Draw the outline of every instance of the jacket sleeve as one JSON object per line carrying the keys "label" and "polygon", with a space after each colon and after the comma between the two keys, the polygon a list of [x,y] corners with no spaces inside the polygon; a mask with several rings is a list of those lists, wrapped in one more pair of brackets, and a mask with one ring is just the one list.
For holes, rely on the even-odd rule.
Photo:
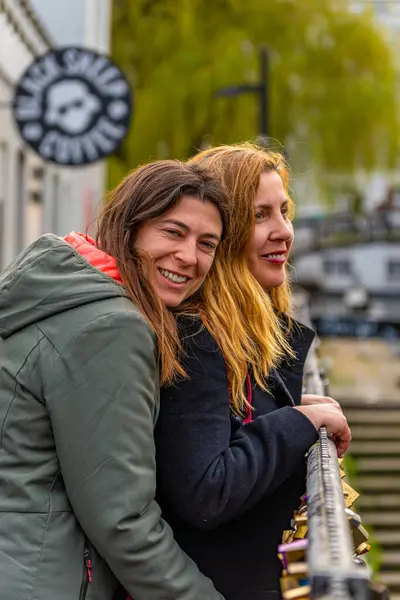
{"label": "jacket sleeve", "polygon": [[185,521],[201,529],[213,529],[233,519],[253,506],[267,494],[271,494],[291,475],[301,467],[306,452],[319,436],[312,423],[301,413],[289,406],[259,416],[232,434],[226,369],[224,360],[215,342],[206,330],[185,340],[185,358],[182,363],[189,378],[161,391],[160,415],[156,429],[158,476],[160,500],[165,503]]}
{"label": "jacket sleeve", "polygon": [[200,573],[195,565],[179,548],[168,525],[160,517],[160,510],[154,499],[156,480],[154,429],[159,397],[159,382],[153,335],[148,325],[137,314],[123,312],[98,317],[84,327],[57,359],[50,382],[46,387],[45,397],[51,419],[61,472],[72,507],[84,531],[130,595],[136,600],[222,600],[209,580]]}

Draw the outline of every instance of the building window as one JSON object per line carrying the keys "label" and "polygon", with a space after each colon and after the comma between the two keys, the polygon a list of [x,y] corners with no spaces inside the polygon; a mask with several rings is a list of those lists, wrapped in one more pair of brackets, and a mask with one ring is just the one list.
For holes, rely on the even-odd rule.
{"label": "building window", "polygon": [[346,276],[350,276],[352,273],[351,264],[348,259],[334,259],[330,258],[324,260],[323,265],[324,271],[327,275]]}
{"label": "building window", "polygon": [[9,164],[9,153],[8,144],[2,141],[0,144],[0,199],[5,202],[8,192],[8,186]]}
{"label": "building window", "polygon": [[20,149],[17,154],[16,183],[16,218],[15,225],[16,229],[15,234],[15,249],[17,255],[23,250],[25,241],[25,207],[26,179],[25,156],[24,154]]}
{"label": "building window", "polygon": [[400,260],[393,259],[389,259],[387,263],[387,277],[389,281],[391,280],[400,281]]}
{"label": "building window", "polygon": [[5,208],[5,204],[1,199],[0,202],[0,272],[1,272],[5,265],[4,264],[4,224]]}
{"label": "building window", "polygon": [[4,208],[8,197],[9,189],[9,148],[7,143],[1,141],[0,146],[0,272],[4,266],[3,262],[4,242],[4,216],[5,212]]}

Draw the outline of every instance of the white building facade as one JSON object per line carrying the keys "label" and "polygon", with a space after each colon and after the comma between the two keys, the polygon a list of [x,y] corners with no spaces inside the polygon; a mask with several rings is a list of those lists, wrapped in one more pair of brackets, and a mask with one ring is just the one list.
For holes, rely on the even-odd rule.
{"label": "white building facade", "polygon": [[[97,207],[104,197],[105,179],[105,164],[100,163],[87,167],[74,168],[60,167],[50,163],[46,163],[23,142],[13,120],[11,105],[15,87],[20,77],[34,59],[58,44],[48,33],[45,25],[35,12],[29,0],[0,0],[0,271],[27,245],[44,232],[51,232],[62,236],[71,229],[84,231],[95,217]],[[109,42],[110,0],[83,0],[82,17],[85,21],[83,45],[107,54]]]}

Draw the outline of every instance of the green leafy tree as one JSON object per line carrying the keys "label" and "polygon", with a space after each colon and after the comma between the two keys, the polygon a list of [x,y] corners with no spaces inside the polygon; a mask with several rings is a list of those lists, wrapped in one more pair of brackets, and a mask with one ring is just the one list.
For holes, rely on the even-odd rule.
{"label": "green leafy tree", "polygon": [[398,130],[396,100],[396,81],[390,49],[369,14],[352,14],[345,0],[136,0],[113,0],[112,56],[125,72],[134,90],[134,115],[130,132],[118,154],[110,159],[109,182],[112,186],[128,171],[138,164],[152,159],[170,157],[185,158],[207,143],[228,143],[255,138],[258,134],[258,99],[256,94],[245,94],[232,98],[216,97],[215,92],[227,85],[258,82],[258,50],[263,44],[268,48],[270,60],[269,95],[269,135],[287,147],[292,161],[301,169],[306,158],[321,170],[338,171],[387,166],[394,164],[398,148]]}

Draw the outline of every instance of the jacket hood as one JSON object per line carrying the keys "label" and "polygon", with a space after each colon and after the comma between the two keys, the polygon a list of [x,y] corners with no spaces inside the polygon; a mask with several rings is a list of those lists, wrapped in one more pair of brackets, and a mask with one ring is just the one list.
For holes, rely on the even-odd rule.
{"label": "jacket hood", "polygon": [[33,323],[38,322],[55,314],[75,308],[82,305],[113,297],[126,295],[114,259],[95,247],[91,239],[80,234],[72,233],[64,239],[51,234],[44,235],[28,247],[0,276],[0,336],[6,338],[21,329]]}

